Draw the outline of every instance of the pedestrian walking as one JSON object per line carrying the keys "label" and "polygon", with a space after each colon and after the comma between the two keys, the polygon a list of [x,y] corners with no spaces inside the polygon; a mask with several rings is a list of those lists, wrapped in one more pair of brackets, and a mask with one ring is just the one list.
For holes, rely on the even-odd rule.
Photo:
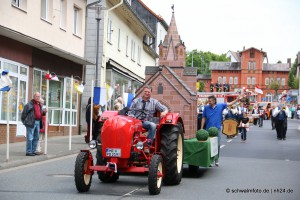
{"label": "pedestrian walking", "polygon": [[43,113],[44,113],[40,104],[40,93],[36,92],[33,97],[33,98],[30,102],[25,105],[21,115],[21,120],[24,125],[25,125],[26,129],[26,156],[34,156],[36,155],[36,151],[39,138],[40,126],[40,122],[42,118]]}
{"label": "pedestrian walking", "polygon": [[259,116],[259,111],[257,106],[254,106],[253,110],[252,111],[252,115],[254,116],[253,119],[253,125],[257,126],[256,125],[258,124]]}
{"label": "pedestrian walking", "polygon": [[276,129],[275,128],[275,120],[273,116],[273,112],[275,108],[275,106],[273,105],[270,110],[270,117],[272,130]]}
{"label": "pedestrian walking", "polygon": [[240,122],[239,126],[241,129],[241,140],[244,144],[246,140],[247,138],[247,132],[248,132],[250,128],[249,123],[249,118],[247,117],[247,113],[245,112],[244,111],[243,116]]}
{"label": "pedestrian walking", "polygon": [[275,120],[275,126],[277,134],[277,139],[280,140],[286,140],[287,124],[287,118],[288,114],[286,108],[281,104],[280,104],[274,109],[273,114],[273,116]]}
{"label": "pedestrian walking", "polygon": [[262,106],[260,106],[258,107],[259,117],[258,121],[259,127],[263,127],[263,123],[265,116],[266,112],[265,114],[265,111]]}
{"label": "pedestrian walking", "polygon": [[197,103],[198,104],[197,107],[198,105],[197,114],[197,130],[201,129],[201,126],[202,116],[204,108],[204,104],[200,98]]}
{"label": "pedestrian walking", "polygon": [[295,105],[292,105],[290,109],[291,113],[291,119],[294,119],[296,111],[296,109]]}

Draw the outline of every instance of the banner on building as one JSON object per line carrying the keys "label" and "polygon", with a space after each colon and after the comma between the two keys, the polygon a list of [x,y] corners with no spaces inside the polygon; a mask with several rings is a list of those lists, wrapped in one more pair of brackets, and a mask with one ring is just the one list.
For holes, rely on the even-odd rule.
{"label": "banner on building", "polygon": [[0,85],[0,91],[9,91],[11,87],[12,83],[12,82],[9,77],[8,72],[9,74],[8,70],[4,70],[4,72],[3,70],[1,74]]}

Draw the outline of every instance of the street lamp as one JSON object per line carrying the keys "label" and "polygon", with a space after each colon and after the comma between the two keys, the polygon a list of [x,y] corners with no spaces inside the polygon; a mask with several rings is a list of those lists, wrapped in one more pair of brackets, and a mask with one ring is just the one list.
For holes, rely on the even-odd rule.
{"label": "street lamp", "polygon": [[101,18],[100,19],[101,10],[102,6],[101,5],[97,5],[95,6],[96,8],[95,16],[97,23],[97,35],[96,42],[97,40],[96,45],[97,45],[96,48],[96,74],[95,81],[96,79],[95,86],[97,86],[98,80],[97,82],[98,78],[98,67],[99,63],[98,62],[99,58],[98,60],[99,54],[99,26]]}

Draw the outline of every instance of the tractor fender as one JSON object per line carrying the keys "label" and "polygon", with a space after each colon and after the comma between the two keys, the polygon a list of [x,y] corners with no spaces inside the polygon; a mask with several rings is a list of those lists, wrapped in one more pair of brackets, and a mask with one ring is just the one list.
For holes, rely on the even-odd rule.
{"label": "tractor fender", "polygon": [[166,126],[174,125],[174,126],[178,124],[179,123],[181,123],[183,131],[183,135],[185,132],[185,130],[183,120],[179,114],[180,113],[167,113],[166,116],[161,119],[160,124],[160,128],[162,128]]}

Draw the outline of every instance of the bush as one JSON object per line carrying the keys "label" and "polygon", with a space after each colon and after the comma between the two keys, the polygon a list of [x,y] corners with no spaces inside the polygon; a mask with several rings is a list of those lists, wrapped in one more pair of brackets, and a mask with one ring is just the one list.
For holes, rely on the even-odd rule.
{"label": "bush", "polygon": [[206,141],[208,139],[209,135],[207,131],[203,129],[201,129],[197,131],[196,136],[196,137],[198,141]]}
{"label": "bush", "polygon": [[218,132],[219,132],[218,128],[214,127],[211,127],[208,129],[209,137],[214,137],[218,136]]}

